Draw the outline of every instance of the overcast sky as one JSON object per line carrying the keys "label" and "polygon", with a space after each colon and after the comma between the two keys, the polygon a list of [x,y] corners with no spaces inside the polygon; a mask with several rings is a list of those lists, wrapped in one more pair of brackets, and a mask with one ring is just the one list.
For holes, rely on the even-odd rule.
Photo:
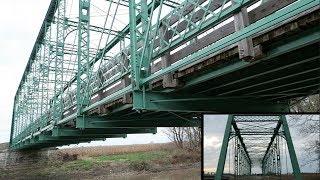
{"label": "overcast sky", "polygon": [[[209,116],[205,116],[204,121],[204,170],[208,172],[215,172],[217,165],[221,148],[225,127],[227,120],[227,115],[211,115]],[[307,138],[304,138],[300,135],[295,127],[292,127],[294,121],[292,121],[290,116],[286,116],[288,120],[288,123],[291,129],[290,129],[293,142],[301,168],[301,171],[306,172],[314,172],[317,170],[317,166],[315,163],[313,164],[302,166],[301,165],[305,163],[307,159],[306,154],[308,154],[303,147],[308,140]],[[285,156],[282,156],[282,165],[283,169],[282,172],[287,172],[285,168]],[[227,155],[226,165],[225,168],[225,172],[229,172],[229,160]],[[287,152],[288,158],[288,171],[291,172],[291,168],[290,159]],[[230,170],[233,174],[232,165],[233,160],[231,156],[231,163]],[[314,116],[314,119],[319,119],[319,116]],[[261,171],[261,168],[255,171]]]}
{"label": "overcast sky", "polygon": [[[0,143],[9,141],[13,103],[14,96],[18,86],[34,44],[47,10],[49,6],[50,0],[31,0],[25,1],[19,0],[1,1],[0,22],[0,88]],[[133,144],[137,143],[138,144],[154,142],[168,142],[169,140],[165,134],[165,128],[159,128],[157,135],[147,134],[128,135],[128,138],[120,138],[108,139],[108,141],[102,142],[92,142],[89,144],[81,144],[78,146],[97,145],[105,144],[110,145]]]}
{"label": "overcast sky", "polygon": [[[26,1],[18,0],[1,1],[0,22],[0,87],[0,143],[9,141],[11,122],[11,118],[14,96],[18,86],[32,49],[39,31],[46,12],[49,5],[50,0],[30,0]],[[224,129],[226,116],[206,116],[205,121],[205,154],[205,167],[209,170],[214,170],[217,162],[217,157],[220,150],[222,135]],[[125,139],[121,138],[113,139],[103,142],[93,142],[89,144],[80,144],[80,146],[90,145],[113,144],[117,145],[121,144],[125,144],[159,142],[168,142],[169,140],[164,133],[165,129],[161,127],[156,135],[148,134],[130,135]],[[295,134],[293,137],[297,151],[299,160],[303,158],[301,149],[303,144],[301,139]],[[309,167],[305,167],[303,170],[307,171],[313,169]]]}
{"label": "overcast sky", "polygon": [[48,0],[31,0],[25,1],[19,0],[1,1],[0,22],[1,26],[0,31],[0,99],[0,142],[5,142],[9,140],[13,102],[14,96],[18,86],[32,49],[39,31],[50,1]]}

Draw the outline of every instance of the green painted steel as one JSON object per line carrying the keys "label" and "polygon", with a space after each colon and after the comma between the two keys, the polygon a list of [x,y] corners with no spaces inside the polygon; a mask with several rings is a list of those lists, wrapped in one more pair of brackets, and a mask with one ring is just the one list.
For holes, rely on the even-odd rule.
{"label": "green painted steel", "polygon": [[196,126],[197,127],[201,126],[201,121],[198,119],[194,119],[193,117],[187,116],[181,116],[184,118],[177,118],[177,116],[171,116],[169,115],[165,117],[153,117],[143,118],[139,117],[135,118],[133,117],[126,119],[116,119],[96,117],[88,117],[83,120],[84,119],[77,119],[76,125],[78,125],[75,127],[82,129],[92,128],[96,129],[112,127],[121,127],[125,128],[134,127],[175,127],[177,126],[192,127]]}
{"label": "green painted steel", "polygon": [[53,123],[56,125],[59,120],[62,116],[63,112],[63,102],[62,95],[57,95],[63,91],[64,81],[64,57],[65,35],[65,21],[66,1],[64,0],[58,0],[56,3],[58,8],[57,15],[56,34],[55,55],[55,65],[54,63],[55,68],[54,72],[55,76],[54,81],[54,93],[56,96],[54,96],[53,103]]}
{"label": "green painted steel", "polygon": [[[135,73],[140,70],[136,69],[138,68],[138,61],[137,63],[138,58],[136,54],[137,48],[137,44],[135,43],[130,43],[130,47],[131,55],[130,59],[131,69],[132,83],[133,85],[131,86],[137,87],[137,83],[139,82],[139,75],[138,75]],[[137,29],[136,14],[136,7],[135,1],[129,1],[129,18],[130,36],[130,41],[133,42],[137,42],[137,37],[136,33]]]}
{"label": "green painted steel", "polygon": [[289,127],[285,116],[283,115],[282,114],[281,119],[282,123],[285,137],[286,139],[287,145],[289,152],[291,162],[294,176],[295,176],[295,179],[300,180],[302,180],[302,177],[300,171],[299,165],[295,151],[292,139],[290,133]]}
{"label": "green painted steel", "polygon": [[232,124],[233,119],[233,115],[229,115],[228,118],[226,125],[226,128],[225,128],[223,140],[220,152],[219,159],[217,167],[216,176],[215,174],[215,179],[220,180],[222,179],[222,175],[223,175],[226,158],[228,145],[230,137]]}
{"label": "green painted steel", "polygon": [[[291,161],[293,172],[295,179],[301,179],[301,175],[299,166],[294,148],[289,129],[285,115],[229,115],[225,131],[216,173],[215,178],[218,179],[222,179],[228,150],[228,144],[230,144],[233,138],[235,143],[233,152],[235,160],[233,166],[235,176],[251,175],[253,166],[261,166],[262,174],[266,175],[270,174],[275,175],[281,175],[281,171],[282,167],[281,162],[281,139],[286,141]],[[228,152],[232,154],[231,151]]]}
{"label": "green painted steel", "polygon": [[77,53],[78,59],[77,84],[77,93],[76,97],[77,105],[77,113],[78,115],[82,115],[82,109],[88,105],[89,105],[91,92],[90,87],[92,68],[90,65],[89,57],[90,33],[90,0],[83,0],[79,1],[79,11],[78,34],[78,49]]}
{"label": "green painted steel", "polygon": [[78,120],[84,121],[85,114],[83,114],[83,108],[89,105],[91,96],[91,89],[90,85],[92,77],[92,68],[90,65],[89,49],[90,47],[90,0],[79,0],[79,11],[78,34],[78,47],[77,56],[78,60],[77,67],[78,71],[77,72],[77,87],[76,100],[77,108],[76,106],[77,112]]}
{"label": "green painted steel", "polygon": [[90,135],[94,136],[99,135],[103,135],[107,134],[108,135],[117,134],[121,134],[121,132],[126,133],[124,134],[141,133],[151,133],[155,134],[157,132],[156,129],[157,128],[122,128],[124,129],[114,128],[96,129],[87,129],[83,131],[78,129],[59,128],[54,128],[52,131],[52,136],[61,137],[68,136],[72,136],[76,137],[82,135]]}
{"label": "green painted steel", "polygon": [[[317,0],[293,1],[279,1],[273,0],[265,1],[256,8],[247,13],[247,8],[255,3],[255,0],[246,0],[230,2],[226,0],[181,0],[176,2],[163,0],[101,1],[102,5],[95,5],[99,1],[80,0],[77,9],[70,0],[52,0],[42,25],[14,99],[10,144],[15,149],[49,147],[49,142],[35,143],[41,135],[51,136],[56,128],[70,129],[86,142],[86,130],[98,131],[114,127],[123,128],[170,126],[199,126],[199,113],[213,112],[234,113],[249,112],[253,113],[288,112],[290,99],[317,93],[320,79],[316,75],[320,67],[318,62],[320,55],[315,49],[320,41],[320,28],[315,25],[318,20],[319,5]],[[249,62],[241,57],[243,39],[252,39],[256,48],[262,46],[261,54]],[[248,17],[248,23],[241,28],[235,26],[239,25],[237,17],[241,12],[243,17]],[[237,136],[239,147],[239,152],[247,154],[240,137]],[[51,146],[73,143],[66,140],[65,143],[58,141]],[[117,134],[133,133],[137,131],[124,131]],[[96,14],[100,14],[101,22],[96,20]],[[240,160],[246,162],[246,155],[242,155]],[[298,21],[312,21],[305,25]],[[168,117],[168,121],[160,121],[163,117]],[[282,35],[278,30],[288,31]],[[295,28],[295,23],[304,27]],[[243,173],[251,168],[245,167]],[[301,74],[307,77],[303,80]],[[152,114],[157,116],[152,120]]]}
{"label": "green painted steel", "polygon": [[287,19],[307,10],[311,8],[319,5],[317,1],[311,0],[307,0],[303,1],[298,1],[289,6],[274,13],[268,16],[263,19],[252,24],[240,31],[236,32],[231,35],[226,37],[196,53],[191,56],[189,56],[181,61],[167,68],[163,69],[159,72],[141,80],[143,84],[144,83],[148,82],[162,75],[167,73],[172,72],[188,64],[193,62],[198,59],[200,59],[235,43],[258,32],[263,31]]}
{"label": "green painted steel", "polygon": [[[285,102],[278,102],[276,103],[272,102],[260,101],[256,99],[252,99],[252,96],[234,97],[230,96],[224,97],[212,97],[200,95],[193,95],[169,94],[162,92],[146,92],[136,91],[134,93],[133,100],[137,104],[133,104],[133,108],[139,110],[143,109],[145,110],[149,110],[187,112],[213,112],[228,113],[231,108],[233,112],[247,112],[249,108],[252,112],[279,112],[288,112],[288,104]],[[242,107],[241,104],[246,104],[246,107]]]}

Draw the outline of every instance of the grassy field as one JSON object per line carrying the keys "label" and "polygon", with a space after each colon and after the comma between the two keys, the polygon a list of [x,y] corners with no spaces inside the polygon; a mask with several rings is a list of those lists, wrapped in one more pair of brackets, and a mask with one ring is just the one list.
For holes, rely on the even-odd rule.
{"label": "grassy field", "polygon": [[159,150],[170,150],[175,149],[175,145],[172,143],[159,143],[155,144],[140,144],[132,146],[133,145],[125,145],[107,146],[109,147],[103,146],[84,147],[80,148],[73,148],[60,149],[56,152],[61,153],[76,154],[80,156],[94,156],[105,155],[120,154],[138,152],[152,151]]}
{"label": "grassy field", "polygon": [[125,176],[143,174],[163,172],[172,170],[194,168],[198,168],[200,173],[200,153],[193,153],[182,150],[177,150],[173,144],[168,143],[166,144],[138,145],[130,146],[95,147],[66,149],[58,150],[52,153],[52,157],[57,157],[49,161],[41,162],[26,166],[9,168],[0,170],[0,179],[11,179],[23,177],[28,179],[32,179],[40,177],[44,178],[63,179],[67,177],[77,178],[85,178],[90,179],[94,177],[107,176]]}

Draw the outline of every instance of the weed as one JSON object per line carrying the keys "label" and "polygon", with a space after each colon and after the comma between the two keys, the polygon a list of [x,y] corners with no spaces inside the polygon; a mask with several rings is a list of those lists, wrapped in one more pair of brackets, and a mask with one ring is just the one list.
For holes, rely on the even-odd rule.
{"label": "weed", "polygon": [[143,170],[147,171],[149,170],[151,166],[150,165],[147,161],[133,161],[135,162],[130,162],[129,167],[131,169],[135,171],[143,171]]}
{"label": "weed", "polygon": [[94,164],[91,160],[85,160],[82,159],[74,161],[64,163],[60,168],[63,170],[68,171],[66,172],[75,171],[88,170],[92,169],[92,168]]}

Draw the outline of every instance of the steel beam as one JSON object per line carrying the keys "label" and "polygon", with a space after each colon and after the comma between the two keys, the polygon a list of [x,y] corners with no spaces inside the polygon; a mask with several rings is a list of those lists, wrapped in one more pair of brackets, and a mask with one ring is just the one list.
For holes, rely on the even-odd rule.
{"label": "steel beam", "polygon": [[246,97],[215,97],[187,95],[163,93],[150,92],[148,91],[144,93],[139,91],[134,91],[133,108],[138,110],[165,111],[188,112],[211,112],[228,113],[231,108],[233,112],[238,113],[248,112],[248,110],[252,113],[274,112],[276,113],[285,112],[289,112],[289,108],[287,103],[279,103],[260,101],[254,98]]}
{"label": "steel beam", "polygon": [[117,119],[98,117],[92,117],[78,118],[76,122],[76,127],[81,129],[96,128],[96,129],[103,128],[117,128],[150,127],[191,127],[200,126],[201,124],[200,120],[196,119],[188,118],[181,117],[183,118],[176,117],[172,117],[168,117],[152,118],[153,117],[145,118],[141,117],[126,119],[125,118],[121,119]]}
{"label": "steel beam", "polygon": [[243,39],[253,35],[260,32],[265,31],[269,29],[273,26],[292,17],[309,9],[318,6],[318,2],[315,0],[307,0],[303,1],[298,1],[291,4],[284,8],[279,10],[272,14],[234,33],[203,49],[192,55],[187,57],[181,61],[180,61],[169,67],[161,70],[160,72],[153,74],[146,78],[141,79],[141,83],[143,84],[155,79],[158,77],[168,73],[173,72],[195,61],[209,56],[214,53]]}
{"label": "steel beam", "polygon": [[155,134],[156,132],[156,128],[108,128],[100,129],[102,128],[96,129],[87,129],[83,130],[67,128],[56,128],[52,129],[52,136],[70,136],[89,135],[98,135],[105,134],[109,135],[116,134],[128,134],[147,133],[151,133]]}
{"label": "steel beam", "polygon": [[234,115],[229,115],[228,118],[226,126],[224,133],[223,141],[222,144],[220,152],[219,159],[215,176],[215,180],[221,180],[224,170],[225,162],[227,153],[228,145],[229,142],[232,125]]}
{"label": "steel beam", "polygon": [[[249,172],[251,173],[251,167],[252,161],[256,162],[261,160],[262,170],[263,174],[270,174],[281,175],[280,149],[279,140],[280,137],[284,137],[287,142],[289,152],[295,179],[301,179],[300,171],[296,156],[285,115],[229,115],[222,145],[216,173],[216,178],[221,179],[226,158],[228,143],[235,136],[235,162],[234,167],[236,176],[245,175]],[[263,120],[260,131],[258,125],[250,125],[247,123],[258,123],[261,118]],[[263,141],[267,141],[266,146],[262,145]],[[270,118],[270,123],[267,123],[266,119]],[[273,133],[270,132],[269,128],[273,128]],[[232,126],[235,132],[231,132]],[[282,126],[283,131],[279,132]],[[251,133],[247,133],[252,129],[253,129]],[[273,121],[277,118],[277,122]]]}
{"label": "steel beam", "polygon": [[[56,31],[55,58],[54,63],[55,61],[54,80],[54,94],[59,94],[63,91],[64,81],[64,54],[65,32],[65,23],[64,21],[65,17],[66,5],[66,1],[64,0],[57,0],[58,11],[57,14],[58,20],[56,24]],[[63,111],[63,102],[61,94],[60,96],[55,96],[53,100],[53,124],[57,124],[57,122],[61,119]]]}
{"label": "steel beam", "polygon": [[50,141],[70,141],[86,139],[99,138],[124,138],[128,136],[125,134],[110,134],[112,135],[105,134],[101,134],[103,135],[87,136],[86,135],[80,136],[57,136],[43,135],[39,135],[38,140],[41,141],[45,141],[43,142]]}
{"label": "steel beam", "polygon": [[[163,113],[168,112],[179,114],[194,112],[227,112],[231,109],[239,113],[251,111],[255,113],[268,112],[289,112],[288,101],[290,97],[306,94],[308,90],[316,87],[319,78],[311,77],[294,82],[270,85],[275,82],[265,77],[253,86],[252,79],[290,69],[299,66],[318,59],[310,49],[304,52],[312,57],[303,55],[304,60],[294,63],[279,63],[282,67],[274,65],[275,69],[248,73],[237,79],[228,79],[228,75],[274,62],[277,64],[286,53],[297,54],[312,44],[320,44],[320,29],[311,23],[318,22],[317,12],[320,6],[316,0],[290,1],[281,2],[274,0],[260,6],[247,17],[246,7],[256,1],[252,0],[235,1],[228,7],[224,9],[226,1],[216,1],[194,0],[183,2],[161,20],[160,13],[153,17],[156,8],[161,12],[163,0],[141,1],[128,1],[130,23],[121,31],[114,31],[110,27],[107,34],[116,36],[99,50],[93,60],[89,50],[90,31],[104,32],[104,28],[90,25],[90,0],[79,0],[79,22],[68,21],[65,17],[66,5],[65,0],[52,0],[15,97],[10,142],[14,148],[17,142],[20,148],[32,146],[36,136],[54,132],[62,126],[64,131],[63,135],[73,132],[75,136],[67,137],[100,137],[105,135],[104,130],[122,134],[126,132],[148,132],[147,128],[127,128],[132,127],[192,125],[188,118],[177,119],[173,116],[163,117],[138,117],[122,116],[122,113],[139,112],[144,115],[147,111]],[[249,45],[245,57],[252,57],[252,43],[242,43],[252,38],[258,38],[254,42],[267,51],[262,53],[265,57],[253,63],[243,62],[234,56],[240,48]],[[77,57],[78,64],[76,69],[64,66],[76,63],[66,59],[64,55],[74,51],[65,42],[67,32],[72,32],[77,23],[78,30]],[[234,25],[209,31],[218,36],[198,46],[197,41],[198,35],[227,19],[235,15]],[[272,92],[268,94],[244,94],[244,96],[225,96],[231,93],[252,88],[261,87],[268,84],[264,91]],[[232,45],[232,59],[228,62],[220,64],[208,70],[200,66],[204,63],[206,68],[213,64],[220,53],[228,53]],[[104,59],[105,55],[119,44],[121,53],[113,57]],[[156,72],[151,70],[157,58],[162,56],[163,68]],[[51,31],[53,24],[56,24],[56,40],[52,42]],[[109,61],[97,70],[93,68],[99,60]],[[130,48],[121,43],[130,32]],[[106,119],[88,116],[95,113],[106,115],[110,116]],[[305,73],[312,64],[308,63],[304,73],[299,72],[289,77],[292,78]],[[195,68],[195,70],[184,75],[175,77],[176,73],[188,72],[189,68]],[[286,73],[277,75],[276,80],[285,80],[284,75],[290,76]],[[167,59],[170,54],[175,54],[175,63]],[[206,89],[201,87],[205,82],[214,85]],[[174,80],[179,80],[179,86],[167,84]],[[281,30],[289,26],[290,30],[281,35]],[[199,86],[201,90],[190,95],[187,90],[196,91]],[[119,117],[114,116],[113,108],[117,108]],[[216,82],[222,77],[227,77],[226,81]],[[118,80],[123,84],[112,87]],[[309,17],[301,27],[299,23]],[[40,147],[50,145],[44,141]],[[221,34],[216,32],[231,28]],[[188,48],[193,50],[182,55]],[[267,35],[269,40],[260,40]],[[71,23],[72,29],[68,28],[67,23]],[[278,103],[278,98],[285,100]],[[244,143],[239,136],[240,144]],[[129,81],[130,75],[132,80],[131,85]],[[234,45],[240,42],[239,47]],[[193,73],[202,70],[199,74]],[[165,89],[162,87],[175,87]],[[275,89],[281,93],[273,92]],[[156,22],[150,21],[156,18]],[[209,35],[203,35],[204,39]],[[122,106],[125,102],[128,106]]]}
{"label": "steel beam", "polygon": [[[244,150],[246,155],[249,160],[249,164],[250,164],[252,163],[248,152],[245,144],[243,141],[243,138],[242,138],[240,130],[237,125],[235,121],[233,121],[232,124],[233,129],[235,130],[235,134],[238,138],[242,147]],[[250,168],[251,170],[251,167]]]}
{"label": "steel beam", "polygon": [[302,178],[299,165],[295,151],[295,150],[291,136],[289,128],[285,115],[281,115],[280,117],[280,121],[282,122],[283,129],[286,140],[289,153],[292,166],[293,173],[296,180],[302,180]]}
{"label": "steel beam", "polygon": [[79,116],[83,116],[83,108],[89,105],[90,101],[91,93],[92,91],[90,85],[92,74],[92,68],[90,64],[89,54],[90,34],[90,0],[79,0],[79,12],[78,35],[78,43],[77,62],[78,66],[77,77],[77,92],[76,96],[77,114]]}

